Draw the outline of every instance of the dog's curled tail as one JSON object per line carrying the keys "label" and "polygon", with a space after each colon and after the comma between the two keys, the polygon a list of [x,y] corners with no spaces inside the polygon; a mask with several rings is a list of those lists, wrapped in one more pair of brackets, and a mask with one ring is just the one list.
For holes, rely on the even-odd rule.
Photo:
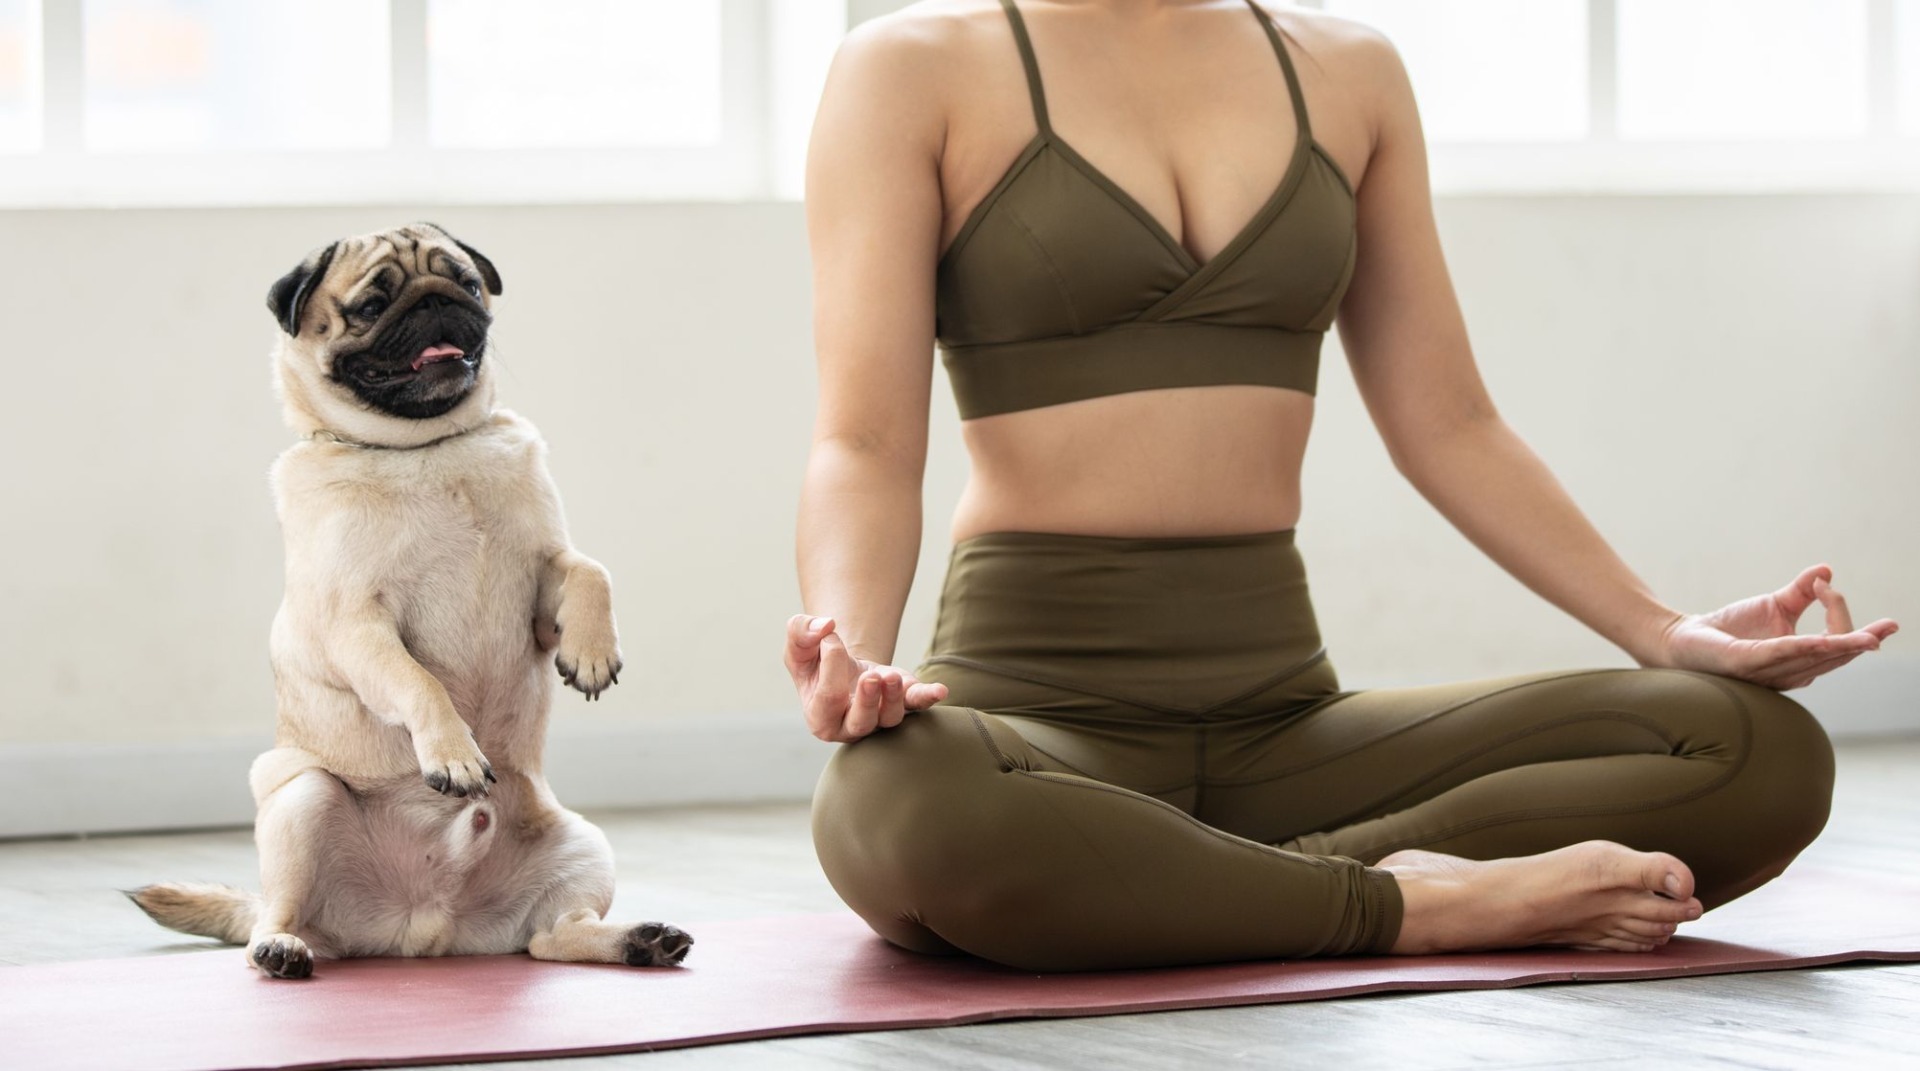
{"label": "dog's curled tail", "polygon": [[159,883],[145,886],[125,893],[133,902],[161,925],[180,932],[217,939],[232,944],[247,944],[259,903],[253,894],[229,886],[199,883]]}

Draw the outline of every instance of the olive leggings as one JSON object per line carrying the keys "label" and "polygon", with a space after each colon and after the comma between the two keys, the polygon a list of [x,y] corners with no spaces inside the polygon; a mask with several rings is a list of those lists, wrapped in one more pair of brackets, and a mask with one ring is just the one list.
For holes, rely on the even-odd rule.
{"label": "olive leggings", "polygon": [[1238,536],[1154,540],[996,532],[956,545],[923,678],[949,685],[948,701],[836,752],[814,796],[813,835],[824,872],[844,900],[889,942],[922,953],[964,952],[1029,970],[1071,970],[1387,952],[1398,934],[1402,901],[1391,873],[1366,865],[1412,846],[1478,859],[1531,854],[1594,838],[1675,854],[1693,869],[1704,906],[1718,906],[1776,877],[1825,825],[1832,786],[1832,752],[1822,729],[1801,706],[1777,692],[1716,676],[1678,671],[1601,669],[1419,688],[1341,692],[1322,648],[1291,531]]}

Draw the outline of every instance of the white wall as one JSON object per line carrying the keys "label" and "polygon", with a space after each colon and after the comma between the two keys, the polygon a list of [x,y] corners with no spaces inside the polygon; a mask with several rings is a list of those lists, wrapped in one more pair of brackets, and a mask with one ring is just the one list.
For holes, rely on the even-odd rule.
{"label": "white wall", "polygon": [[[781,623],[797,607],[790,540],[813,391],[805,239],[797,205],[653,205],[613,207],[343,210],[64,211],[0,213],[0,398],[0,777],[17,786],[0,805],[0,834],[245,820],[244,762],[271,730],[265,632],[278,597],[279,545],[263,473],[287,440],[268,387],[266,286],[307,249],[342,234],[425,217],[442,223],[495,258],[507,281],[497,328],[503,399],[543,427],[578,544],[612,569],[629,671],[601,704],[560,697],[553,774],[560,791],[578,805],[803,795],[827,750],[802,734],[777,652]],[[1780,584],[1808,562],[1830,560],[1861,617],[1891,615],[1920,627],[1920,577],[1911,534],[1920,528],[1920,196],[1781,196],[1713,198],[1472,198],[1442,202],[1442,229],[1482,365],[1507,416],[1537,446],[1624,554],[1675,604],[1700,610]],[[1524,592],[1455,535],[1393,475],[1330,346],[1302,529],[1325,632],[1350,687],[1621,661],[1611,649]],[[1906,635],[1804,698],[1841,731],[1920,727],[1920,648]],[[965,474],[944,383],[938,384],[928,478],[928,544],[902,639],[903,660],[923,646],[944,551],[944,518]]]}

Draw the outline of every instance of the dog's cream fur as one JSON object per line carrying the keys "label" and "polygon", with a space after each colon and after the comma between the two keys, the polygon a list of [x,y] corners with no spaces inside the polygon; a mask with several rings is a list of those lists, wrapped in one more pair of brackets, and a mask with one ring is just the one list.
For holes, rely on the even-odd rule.
{"label": "dog's cream fur", "polygon": [[621,662],[607,571],[571,547],[540,435],[528,421],[493,405],[492,360],[482,361],[471,395],[442,417],[410,421],[371,410],[328,376],[333,350],[353,331],[342,315],[360,278],[397,262],[409,277],[391,312],[453,285],[435,271],[467,250],[436,229],[419,226],[340,242],[300,320],[300,335],[283,335],[274,360],[288,423],[303,436],[272,468],[286,555],[285,595],[269,640],[278,700],[276,747],[257,758],[251,772],[264,891],[259,899],[219,887],[164,885],[139,890],[134,899],[166,925],[249,944],[251,960],[272,976],[303,976],[317,957],[530,952],[540,958],[649,964],[677,962],[689,941],[672,927],[604,923],[613,892],[612,850],[599,830],[557,802],[542,776],[542,749],[556,661],[568,681],[591,698],[614,682]]}

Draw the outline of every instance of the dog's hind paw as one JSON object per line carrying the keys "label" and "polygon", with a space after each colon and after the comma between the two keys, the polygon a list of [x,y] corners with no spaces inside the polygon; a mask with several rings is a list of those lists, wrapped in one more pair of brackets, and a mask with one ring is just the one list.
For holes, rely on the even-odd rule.
{"label": "dog's hind paw", "polygon": [[270,977],[285,979],[303,979],[311,976],[313,969],[313,956],[308,946],[298,937],[285,933],[269,935],[254,942],[249,951],[249,958],[253,965]]}
{"label": "dog's hind paw", "polygon": [[626,934],[624,949],[624,962],[628,965],[641,967],[678,965],[683,961],[693,943],[693,938],[684,931],[666,924],[649,922],[636,926]]}

